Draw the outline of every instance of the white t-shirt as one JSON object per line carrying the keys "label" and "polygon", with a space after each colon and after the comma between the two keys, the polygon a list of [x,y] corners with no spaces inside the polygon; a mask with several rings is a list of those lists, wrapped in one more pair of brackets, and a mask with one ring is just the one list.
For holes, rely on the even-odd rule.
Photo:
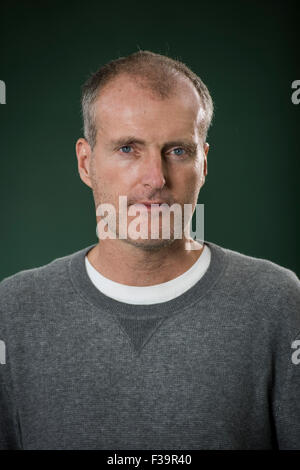
{"label": "white t-shirt", "polygon": [[171,300],[181,295],[197,283],[205,273],[209,266],[211,257],[211,253],[208,246],[204,243],[204,248],[200,256],[194,264],[189,269],[179,276],[169,281],[162,283],[149,286],[130,286],[115,282],[105,277],[96,270],[91,264],[85,255],[85,261],[86,269],[92,283],[105,295],[118,301],[130,304],[152,304],[164,302]]}

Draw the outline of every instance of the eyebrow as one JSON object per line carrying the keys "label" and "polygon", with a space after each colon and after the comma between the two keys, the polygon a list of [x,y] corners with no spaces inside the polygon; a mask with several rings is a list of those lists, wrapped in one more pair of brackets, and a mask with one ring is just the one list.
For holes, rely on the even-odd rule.
{"label": "eyebrow", "polygon": [[[125,136],[118,139],[110,141],[109,146],[114,151],[121,147],[126,145],[135,144],[146,145],[146,142],[144,140],[136,138],[135,136]],[[179,140],[170,141],[165,143],[162,150],[164,151],[171,147],[180,146],[185,147],[192,153],[197,152],[198,144],[192,141],[185,139],[177,139]]]}

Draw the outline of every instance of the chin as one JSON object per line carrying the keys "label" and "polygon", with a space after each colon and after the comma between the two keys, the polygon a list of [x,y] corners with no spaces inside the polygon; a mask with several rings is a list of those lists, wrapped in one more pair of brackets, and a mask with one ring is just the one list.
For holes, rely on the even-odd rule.
{"label": "chin", "polygon": [[176,240],[172,239],[162,239],[164,238],[158,239],[134,239],[129,238],[122,240],[129,244],[145,251],[158,251],[163,248],[167,247],[173,244]]}

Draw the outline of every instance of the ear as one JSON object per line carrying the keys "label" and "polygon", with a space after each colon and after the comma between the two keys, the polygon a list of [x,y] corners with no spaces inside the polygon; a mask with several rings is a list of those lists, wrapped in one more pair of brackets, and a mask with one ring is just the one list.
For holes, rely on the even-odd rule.
{"label": "ear", "polygon": [[204,154],[204,176],[207,176],[208,172],[207,165],[207,156],[209,148],[209,145],[206,141],[203,146]]}
{"label": "ear", "polygon": [[92,152],[91,148],[89,144],[85,138],[79,138],[76,143],[76,152],[78,163],[78,170],[81,180],[88,186],[92,189],[92,185],[90,175],[90,164]]}

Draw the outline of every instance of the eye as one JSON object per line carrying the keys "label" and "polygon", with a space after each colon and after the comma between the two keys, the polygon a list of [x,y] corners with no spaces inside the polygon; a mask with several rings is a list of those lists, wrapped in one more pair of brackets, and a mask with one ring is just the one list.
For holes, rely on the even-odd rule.
{"label": "eye", "polygon": [[182,152],[185,152],[185,149],[181,147],[179,147],[172,150],[172,152],[175,152],[176,157],[177,156],[181,156],[185,153]]}
{"label": "eye", "polygon": [[122,152],[123,153],[130,153],[130,149],[132,149],[132,146],[128,145],[125,145],[120,148],[120,149]]}

